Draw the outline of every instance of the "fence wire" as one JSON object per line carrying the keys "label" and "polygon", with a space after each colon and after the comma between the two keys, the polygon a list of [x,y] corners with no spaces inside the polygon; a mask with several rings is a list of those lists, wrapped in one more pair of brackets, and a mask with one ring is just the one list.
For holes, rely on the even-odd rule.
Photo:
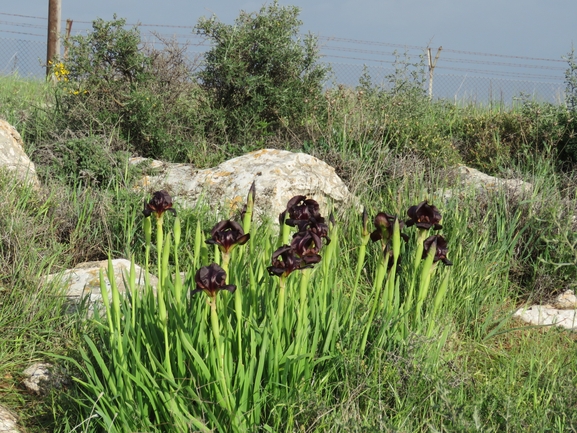
{"label": "fence wire", "polygon": [[[486,103],[494,101],[508,105],[521,96],[561,105],[565,103],[565,89],[564,74],[567,64],[565,60],[463,51],[444,48],[434,69],[431,96],[461,102]],[[332,74],[327,83],[328,88],[336,85],[357,86],[361,77],[369,75],[374,85],[390,88],[392,77],[399,74],[399,66],[404,64],[418,72],[423,81],[424,91],[429,89],[429,75],[426,58],[426,47],[411,46],[374,41],[365,41],[343,38],[318,36],[319,47],[323,62],[331,66]],[[44,78],[45,73],[46,41],[47,18],[43,17],[9,14],[0,12],[0,75],[16,74],[22,77]],[[163,40],[171,40],[186,48],[191,60],[210,49],[210,44],[194,34],[193,26],[179,26],[148,24],[138,24],[143,40],[161,49]],[[91,28],[91,22],[74,21],[72,35],[86,34]],[[433,57],[437,49],[432,50]]]}

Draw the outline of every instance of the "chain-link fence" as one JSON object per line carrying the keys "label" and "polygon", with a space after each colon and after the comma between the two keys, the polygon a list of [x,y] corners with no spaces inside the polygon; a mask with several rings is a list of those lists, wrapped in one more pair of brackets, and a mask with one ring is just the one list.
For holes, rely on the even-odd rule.
{"label": "chain-link fence", "polygon": [[4,75],[15,74],[24,77],[43,77],[45,74],[45,61],[47,48],[45,41],[35,40],[18,39],[0,38],[0,74]]}
{"label": "chain-link fence", "polygon": [[[519,98],[523,97],[558,104],[563,104],[565,100],[565,84],[562,78],[557,80],[545,81],[534,81],[494,76],[457,75],[435,72],[433,76],[432,91],[433,97],[446,99],[456,102],[486,103],[490,101],[505,104],[509,104]],[[367,74],[374,85],[387,89],[391,88],[395,79],[396,68],[389,68],[367,64],[350,64],[334,62],[330,63],[333,74],[332,84],[339,84],[354,87],[359,85],[359,79],[363,74]],[[428,72],[420,70],[419,74],[425,91],[429,91]]]}
{"label": "chain-link fence", "polygon": [[[510,104],[520,96],[557,104],[565,104],[565,91],[564,72],[567,66],[563,59],[549,59],[497,54],[481,53],[444,49],[433,69],[432,92],[433,98],[442,98],[458,102],[486,103],[491,102]],[[370,76],[372,84],[388,88],[402,64],[417,71],[425,90],[431,90],[426,52],[428,48],[378,42],[318,36],[323,61],[331,66],[332,74],[326,87],[341,84],[355,88],[364,74]],[[0,19],[5,14],[13,21],[0,21],[4,26],[0,28],[0,75],[16,74],[20,76],[42,78],[45,72],[47,18],[6,14],[0,12]],[[193,26],[182,26],[139,24],[143,39],[159,47],[163,40],[171,40],[187,48],[190,57],[194,58],[211,47],[193,33]],[[91,22],[75,21],[72,34],[84,34],[91,29]]]}

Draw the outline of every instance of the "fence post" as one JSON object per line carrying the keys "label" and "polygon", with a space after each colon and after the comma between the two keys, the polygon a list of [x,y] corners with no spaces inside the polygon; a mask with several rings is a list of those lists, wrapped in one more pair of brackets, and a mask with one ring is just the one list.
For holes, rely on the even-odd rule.
{"label": "fence post", "polygon": [[55,57],[59,56],[60,52],[59,40],[61,15],[61,0],[49,0],[48,17],[47,53],[46,64],[46,76],[48,77],[51,71],[51,67],[50,63]]}
{"label": "fence post", "polygon": [[68,19],[66,21],[66,32],[65,36],[64,53],[63,57],[66,62],[68,55],[68,44],[71,32],[73,21],[74,20]]}
{"label": "fence post", "polygon": [[441,49],[442,51],[442,46],[440,46],[437,51],[434,61],[432,61],[431,50],[431,48],[427,48],[428,63],[429,73],[429,99],[432,99],[433,85],[433,75],[435,66],[440,55]]}

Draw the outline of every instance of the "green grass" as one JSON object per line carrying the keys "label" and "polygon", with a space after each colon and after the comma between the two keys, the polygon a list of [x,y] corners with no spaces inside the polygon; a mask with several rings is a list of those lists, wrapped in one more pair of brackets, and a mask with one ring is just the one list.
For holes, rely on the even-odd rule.
{"label": "green grass", "polygon": [[[269,144],[306,150],[333,163],[373,216],[380,210],[404,216],[407,208],[427,198],[441,210],[451,262],[449,290],[430,334],[414,328],[400,339],[386,316],[376,314],[365,352],[358,349],[374,293],[371,285],[378,252],[372,243],[367,247],[368,260],[354,299],[350,299],[353,290],[360,237],[360,217],[350,210],[339,215],[338,266],[329,272],[319,264],[313,273],[312,288],[332,280],[331,289],[314,293],[335,293],[328,301],[351,305],[354,319],[336,335],[330,357],[311,369],[306,381],[293,379],[282,393],[271,379],[264,380],[259,426],[246,427],[248,431],[354,431],[452,432],[457,431],[564,432],[577,430],[577,380],[573,371],[577,340],[572,332],[548,328],[530,328],[510,317],[518,305],[527,300],[544,301],[567,288],[575,288],[576,260],[573,216],[577,208],[577,183],[571,172],[560,170],[555,149],[571,124],[547,130],[548,121],[558,114],[553,108],[528,104],[508,109],[441,103],[428,105],[406,96],[367,95],[365,100],[349,90],[336,94],[329,113],[312,115],[291,146],[280,137],[271,137]],[[144,262],[144,236],[140,230],[142,197],[129,191],[131,177],[121,167],[107,174],[109,182],[93,185],[78,179],[50,178],[50,172],[59,168],[44,157],[36,162],[46,175],[47,188],[38,192],[19,186],[5,173],[0,173],[0,402],[21,413],[21,422],[31,431],[99,431],[97,419],[89,419],[95,401],[106,403],[112,395],[99,398],[78,385],[43,397],[27,395],[19,386],[21,372],[33,361],[52,359],[47,353],[75,358],[80,369],[69,363],[70,371],[82,380],[93,354],[84,337],[91,336],[97,348],[106,343],[107,331],[93,322],[62,314],[64,300],[57,288],[42,284],[41,276],[89,260],[131,256],[140,264]],[[38,122],[29,123],[34,105],[49,114],[47,85],[6,76],[0,80],[0,114],[27,137],[38,137],[38,142],[26,142],[27,149],[50,149],[50,139],[60,141]],[[519,177],[534,184],[533,192],[519,201],[501,193],[487,198],[470,191],[445,201],[431,199],[433,191],[456,186],[446,167],[460,160],[494,173]],[[247,270],[254,265],[262,274],[257,287],[267,289],[264,299],[255,293],[243,301],[251,305],[268,302],[276,306],[277,283],[263,271],[275,240],[265,230],[255,231],[249,247],[262,252],[254,263],[230,262],[238,287],[255,287]],[[200,262],[194,255],[197,221],[204,229],[205,238],[218,216],[179,209],[182,226],[179,267],[193,275]],[[191,337],[199,338],[198,348],[210,348],[210,322],[198,319],[206,295],[200,293],[186,306],[196,313],[183,319]],[[230,300],[230,311],[221,315],[223,329],[235,326],[234,296],[224,292],[218,296]],[[246,329],[247,342],[255,343],[249,358],[259,359],[262,340],[251,334],[259,327],[250,323]],[[221,407],[202,421],[221,426],[225,417]],[[117,417],[118,426],[143,407],[125,409]],[[191,398],[203,394],[205,388],[189,390],[183,381],[174,394],[187,390]],[[286,304],[296,314],[300,306],[297,295]],[[210,137],[206,137],[204,161],[210,159]],[[153,323],[154,311],[148,308],[141,316]],[[183,370],[200,375],[199,369],[191,364]],[[434,280],[429,303],[440,283]],[[407,270],[401,271],[401,282],[408,282]],[[205,411],[215,402],[203,401]],[[164,425],[158,431],[177,431]],[[79,354],[79,347],[87,353],[84,360]],[[489,163],[486,155],[498,155]],[[275,372],[271,365],[262,371]],[[291,290],[299,291],[295,280]]]}
{"label": "green grass", "polygon": [[30,109],[32,105],[36,105],[41,106],[47,102],[46,97],[49,91],[50,85],[42,81],[35,79],[27,79],[14,75],[1,77],[0,90],[0,116],[16,128],[23,135],[25,132],[26,121],[30,115]]}

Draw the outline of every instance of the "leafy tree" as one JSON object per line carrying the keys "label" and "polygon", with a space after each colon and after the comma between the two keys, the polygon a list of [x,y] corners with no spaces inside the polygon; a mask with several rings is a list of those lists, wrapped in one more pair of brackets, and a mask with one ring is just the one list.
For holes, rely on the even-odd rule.
{"label": "leafy tree", "polygon": [[262,7],[258,13],[241,12],[233,25],[224,24],[215,17],[200,19],[196,27],[196,32],[211,41],[213,46],[205,55],[205,67],[198,75],[202,86],[207,90],[214,109],[222,112],[229,139],[257,126],[269,132],[283,127],[299,125],[304,121],[308,107],[320,104],[322,89],[329,69],[320,63],[316,38],[310,34],[301,39],[298,32],[302,22],[298,19],[299,9],[293,6],[283,7],[276,2]]}

